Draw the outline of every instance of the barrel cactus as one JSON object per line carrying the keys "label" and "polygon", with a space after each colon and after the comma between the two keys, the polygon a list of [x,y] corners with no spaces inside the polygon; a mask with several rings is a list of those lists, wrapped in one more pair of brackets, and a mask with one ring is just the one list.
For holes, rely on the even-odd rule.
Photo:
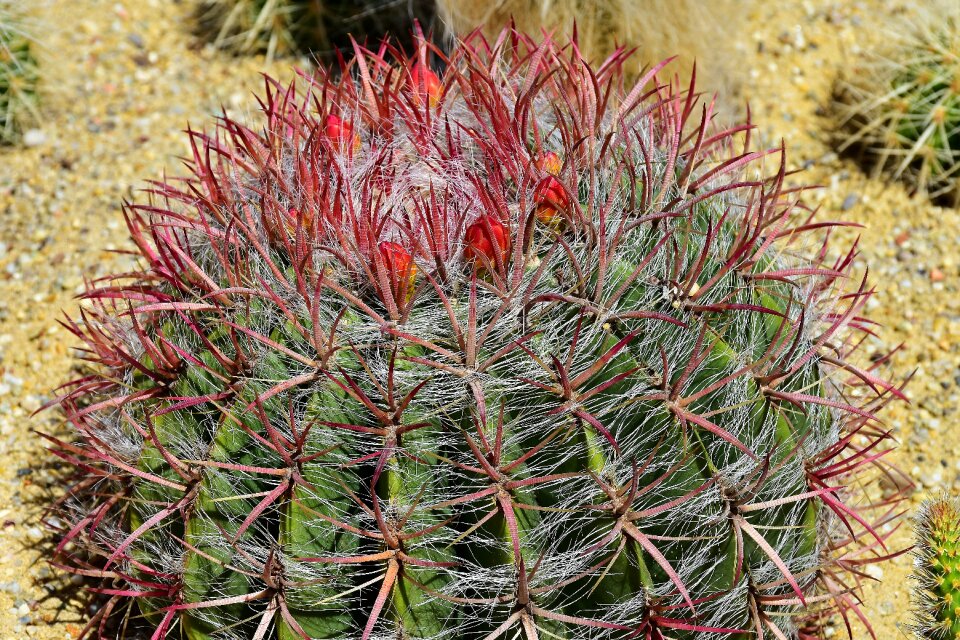
{"label": "barrel cactus", "polygon": [[920,16],[914,23],[898,26],[898,32],[884,50],[874,52],[847,77],[838,83],[836,109],[839,122],[838,149],[855,151],[876,176],[884,174],[903,180],[912,191],[927,195],[938,202],[955,206],[960,203],[958,180],[960,173],[960,8],[955,2],[935,2],[919,12]]}
{"label": "barrel cactus", "polygon": [[870,289],[846,280],[856,252],[827,247],[824,229],[799,203],[802,188],[786,186],[782,150],[750,151],[749,124],[720,131],[694,93],[656,83],[657,66],[632,89],[622,83],[623,51],[592,69],[572,47],[506,30],[493,44],[477,34],[458,45],[439,73],[426,64],[441,53],[422,41],[409,59],[400,52],[362,50],[336,74],[323,70],[286,87],[268,80],[260,123],[250,127],[224,117],[211,133],[191,132],[190,177],[158,184],[125,214],[141,267],[90,287],[81,316],[68,325],[86,344],[89,372],[63,389],[58,400],[75,432],[74,440],[52,439],[55,452],[78,469],[78,480],[55,508],[61,566],[102,582],[95,590],[104,600],[87,630],[95,635],[146,623],[155,638],[457,638],[611,638],[814,637],[833,613],[858,613],[855,592],[862,563],[882,559],[896,495],[874,500],[859,492],[879,466],[886,434],[873,412],[901,392],[874,372],[883,357],[859,367],[848,360],[872,326],[860,315]]}
{"label": "barrel cactus", "polygon": [[37,59],[36,43],[30,33],[29,22],[22,7],[13,0],[0,0],[0,143],[14,143],[19,141],[28,126],[39,122],[39,102],[38,93],[40,76]]}
{"label": "barrel cactus", "polygon": [[916,518],[916,544],[914,548],[915,571],[912,577],[916,587],[913,600],[915,618],[913,628],[917,640],[948,640],[960,636],[960,536],[960,503],[945,495],[926,501]]}

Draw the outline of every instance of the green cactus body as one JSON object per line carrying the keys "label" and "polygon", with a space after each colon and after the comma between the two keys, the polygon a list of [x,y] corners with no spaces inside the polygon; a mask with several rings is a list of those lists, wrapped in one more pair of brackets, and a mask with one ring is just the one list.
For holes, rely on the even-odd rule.
{"label": "green cactus body", "polygon": [[[784,189],[783,175],[743,177],[762,154],[733,152],[734,133],[694,124],[692,98],[664,91],[639,100],[620,90],[622,55],[597,71],[549,43],[540,48],[522,34],[507,32],[494,49],[478,36],[455,52],[443,80],[414,61],[391,63],[367,51],[356,63],[362,81],[319,79],[303,95],[271,85],[261,134],[227,121],[217,137],[197,137],[191,188],[159,187],[152,204],[128,209],[131,233],[148,265],[135,282],[91,295],[93,309],[77,331],[97,353],[100,367],[60,399],[84,444],[63,455],[101,473],[99,486],[78,487],[67,503],[103,512],[96,527],[69,528],[65,536],[95,553],[105,579],[129,581],[116,598],[135,597],[158,638],[369,638],[640,638],[651,640],[796,634],[804,602],[843,570],[831,558],[854,556],[878,537],[866,517],[844,503],[847,483],[875,461],[849,445],[855,434],[873,442],[872,407],[899,392],[874,374],[847,364],[867,289],[844,290],[841,282],[853,255],[827,266],[796,242],[815,226],[794,226],[795,196]],[[863,382],[873,397],[862,406],[848,404],[843,388]],[[113,309],[117,297],[135,302],[132,317]],[[852,599],[841,596],[832,609],[844,614]],[[117,487],[118,498],[106,503],[102,486]]]}
{"label": "green cactus body", "polygon": [[917,587],[913,596],[915,613],[914,630],[918,640],[954,640],[960,637],[960,507],[954,499],[943,496],[925,503],[916,519],[917,544],[914,549],[915,571],[913,577]]}

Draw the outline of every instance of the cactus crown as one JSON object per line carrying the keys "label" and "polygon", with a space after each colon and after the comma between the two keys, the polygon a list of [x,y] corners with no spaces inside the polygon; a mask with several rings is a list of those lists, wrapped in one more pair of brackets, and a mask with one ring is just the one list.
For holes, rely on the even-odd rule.
{"label": "cactus crown", "polygon": [[901,26],[888,50],[875,54],[849,77],[838,84],[836,105],[840,123],[839,150],[857,149],[867,164],[872,165],[875,176],[885,172],[906,182],[912,190],[928,194],[932,199],[955,205],[960,201],[957,178],[960,167],[960,14],[955,3],[943,3],[942,11],[930,9],[926,18],[906,27]]}
{"label": "cactus crown", "polygon": [[915,586],[913,601],[914,615],[913,629],[918,640],[953,640],[960,636],[960,556],[960,506],[956,500],[945,495],[925,502],[915,520],[916,542],[914,549],[915,570],[912,576]]}
{"label": "cactus crown", "polygon": [[[303,92],[268,81],[257,130],[224,117],[213,134],[193,133],[189,179],[155,185],[149,202],[125,210],[143,268],[92,288],[82,317],[69,325],[87,344],[92,372],[67,386],[59,399],[79,437],[75,445],[54,440],[58,454],[83,473],[59,506],[64,564],[85,576],[101,576],[110,599],[90,626],[102,629],[133,600],[158,637],[192,638],[706,638],[723,633],[813,637],[821,618],[856,607],[846,566],[883,557],[879,529],[895,499],[873,504],[847,487],[865,483],[884,435],[872,413],[899,390],[847,361],[871,326],[859,315],[870,291],[845,281],[856,251],[832,259],[812,217],[798,202],[801,189],[786,187],[782,151],[751,151],[749,125],[718,131],[695,95],[655,83],[656,67],[633,89],[622,86],[623,51],[592,69],[575,50],[506,30],[494,44],[476,35],[455,49],[441,76],[426,65],[439,52],[422,42],[413,56],[362,50],[340,72],[302,78]],[[766,173],[762,160],[781,156]]]}

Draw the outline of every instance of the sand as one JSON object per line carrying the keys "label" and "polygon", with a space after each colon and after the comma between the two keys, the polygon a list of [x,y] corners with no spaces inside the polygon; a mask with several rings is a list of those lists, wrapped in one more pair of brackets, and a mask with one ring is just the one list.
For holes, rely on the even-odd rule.
{"label": "sand", "polygon": [[[182,131],[188,123],[200,128],[224,107],[233,115],[252,110],[263,70],[284,81],[292,77],[291,59],[266,64],[261,58],[235,58],[198,46],[190,31],[189,0],[50,0],[41,17],[45,22],[46,122],[27,137],[31,147],[0,150],[0,462],[0,640],[75,638],[85,617],[69,587],[42,561],[44,534],[37,521],[41,508],[57,490],[56,473],[35,430],[60,431],[54,412],[30,416],[70,374],[76,341],[56,321],[75,310],[83,281],[123,267],[130,257],[115,252],[129,247],[119,204],[151,180],[179,172],[179,157],[188,151]],[[894,27],[912,3],[886,0],[777,2],[744,0],[748,15],[737,46],[739,68],[746,70],[745,92],[765,144],[787,143],[790,166],[806,169],[793,181],[825,185],[811,196],[826,217],[865,225],[843,237],[860,236],[859,272],[868,270],[878,292],[870,304],[869,315],[883,324],[868,348],[879,351],[904,343],[894,362],[894,375],[915,374],[907,392],[911,402],[890,407],[883,419],[903,444],[889,459],[912,474],[919,486],[904,507],[912,513],[924,497],[960,487],[960,432],[950,428],[960,401],[960,306],[957,243],[960,214],[910,197],[899,184],[868,178],[857,166],[831,152],[829,94],[837,72],[884,38],[882,29]],[[864,608],[881,640],[908,637],[901,627],[907,621],[909,557],[903,556],[868,573],[879,580],[866,588]],[[910,545],[908,521],[890,538],[893,549]],[[858,627],[855,639],[869,637]]]}

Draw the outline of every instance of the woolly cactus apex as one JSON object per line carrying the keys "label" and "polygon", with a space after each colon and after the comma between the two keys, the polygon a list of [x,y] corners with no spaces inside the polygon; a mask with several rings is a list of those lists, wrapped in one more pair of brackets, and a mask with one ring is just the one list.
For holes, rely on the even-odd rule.
{"label": "woolly cactus apex", "polygon": [[401,2],[386,0],[199,0],[197,7],[198,31],[216,47],[239,54],[265,53],[268,58],[296,53],[310,53],[328,62],[334,61],[342,50],[351,51],[350,35],[365,34],[370,38],[370,46],[378,45],[381,39],[391,34],[402,37],[410,33],[415,21],[427,25],[432,22],[434,11],[433,0],[405,0]]}
{"label": "woolly cactus apex", "polygon": [[16,2],[9,0],[0,0],[0,143],[12,143],[17,141],[25,129],[31,124],[39,121],[38,102],[39,74],[35,49],[36,45],[27,28],[26,18]]}
{"label": "woolly cactus apex", "polygon": [[916,519],[916,544],[914,548],[915,570],[913,577],[916,584],[914,595],[914,605],[915,619],[913,627],[918,640],[953,640],[960,637],[960,503],[944,496],[925,502]]}
{"label": "woolly cactus apex", "polygon": [[285,88],[268,81],[260,127],[248,128],[225,117],[210,134],[194,133],[190,178],[157,186],[126,215],[143,267],[90,289],[82,317],[68,326],[87,343],[91,372],[65,387],[59,398],[77,438],[53,446],[80,474],[56,510],[62,522],[61,565],[100,580],[105,602],[87,632],[102,633],[136,606],[154,638],[402,638],[488,640],[499,638],[617,638],[812,637],[820,620],[856,609],[857,568],[886,554],[879,526],[893,518],[896,497],[875,503],[858,492],[878,466],[885,433],[873,414],[899,390],[851,358],[871,327],[861,314],[870,290],[846,279],[856,252],[834,252],[785,180],[782,152],[749,150],[749,124],[725,131],[712,126],[712,106],[697,107],[696,94],[657,85],[653,73],[624,90],[621,53],[593,69],[571,48],[506,31],[492,45],[477,34],[452,52],[435,84],[421,66],[430,45],[423,42],[413,59],[364,51],[335,76],[325,71]]}
{"label": "woolly cactus apex", "polygon": [[926,17],[910,25],[900,25],[887,50],[877,52],[837,84],[836,107],[840,128],[838,147],[840,151],[855,150],[876,177],[884,173],[905,181],[911,190],[929,195],[934,200],[956,206],[960,201],[959,177],[960,173],[960,11],[957,4],[944,2],[927,9]]}

